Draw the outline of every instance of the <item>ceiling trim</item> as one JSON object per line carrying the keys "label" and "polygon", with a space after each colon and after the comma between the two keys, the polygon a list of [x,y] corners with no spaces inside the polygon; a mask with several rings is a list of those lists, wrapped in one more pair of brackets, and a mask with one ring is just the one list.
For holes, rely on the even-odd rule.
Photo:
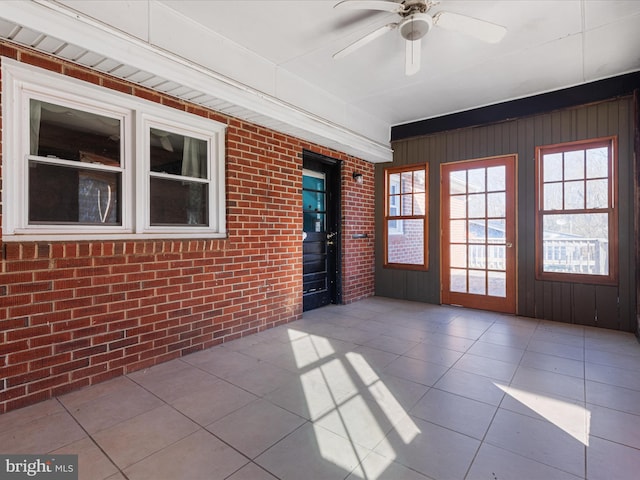
{"label": "ceiling trim", "polygon": [[605,100],[633,93],[634,89],[640,89],[640,71],[622,75],[555,91],[447,115],[394,126],[391,130],[391,142],[451,130],[499,122],[576,106]]}
{"label": "ceiling trim", "polygon": [[[381,142],[321,116],[239,82],[180,56],[155,46],[55,3],[42,0],[3,2],[1,17],[19,26],[79,47],[84,51],[102,56],[122,66],[109,74],[131,81],[126,75],[120,76],[118,72],[137,71],[174,82],[191,90],[190,98],[194,89],[211,101],[216,99],[237,106],[233,116],[330,148],[361,158],[372,163],[392,162],[393,152],[389,143]],[[205,102],[201,103],[193,99],[184,99],[213,108]],[[25,45],[38,50],[37,46]]]}

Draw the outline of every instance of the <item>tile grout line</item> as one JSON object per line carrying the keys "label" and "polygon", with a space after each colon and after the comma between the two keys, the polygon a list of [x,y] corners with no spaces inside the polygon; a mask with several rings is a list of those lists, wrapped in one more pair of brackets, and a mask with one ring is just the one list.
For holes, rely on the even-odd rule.
{"label": "tile grout line", "polygon": [[[59,397],[56,397],[56,400],[75,422],[87,436],[91,441],[103,454],[124,478],[125,480],[129,480],[129,477],[125,473],[123,469],[121,469],[111,457],[101,446],[94,438],[85,428],[72,413],[63,402],[60,401]],[[114,474],[110,474],[109,477],[113,475]]]}

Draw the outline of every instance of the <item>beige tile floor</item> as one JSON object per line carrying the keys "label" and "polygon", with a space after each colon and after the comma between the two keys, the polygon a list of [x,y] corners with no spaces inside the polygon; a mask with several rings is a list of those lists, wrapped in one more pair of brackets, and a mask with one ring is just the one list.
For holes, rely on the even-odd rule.
{"label": "beige tile floor", "polygon": [[331,306],[306,313],[301,320],[0,416],[0,453],[78,453],[80,478],[89,480],[144,479],[314,480],[331,479],[482,479],[486,480],[569,479],[639,479],[640,465],[640,345],[632,334],[455,308],[413,303],[375,297],[346,306]]}

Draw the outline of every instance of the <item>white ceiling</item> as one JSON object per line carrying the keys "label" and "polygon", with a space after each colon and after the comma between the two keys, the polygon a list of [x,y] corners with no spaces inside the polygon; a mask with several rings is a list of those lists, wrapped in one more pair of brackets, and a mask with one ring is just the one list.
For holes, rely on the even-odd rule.
{"label": "white ceiling", "polygon": [[334,60],[331,55],[374,28],[398,20],[397,14],[381,12],[361,12],[332,9],[337,0],[319,1],[198,1],[162,0],[165,4],[284,69],[393,125],[436,116],[579,84],[640,69],[640,1],[585,0],[517,1],[443,0],[429,12],[445,10],[490,21],[507,27],[508,33],[500,44],[487,44],[468,36],[435,27],[423,40],[421,71],[414,76],[404,76],[404,42],[395,29],[343,59]]}
{"label": "white ceiling", "polygon": [[[36,1],[32,15],[67,19],[56,28],[55,23],[37,22],[22,14],[26,2],[2,2],[15,5],[4,17],[68,42],[83,43],[90,53],[114,59],[129,67],[123,45],[133,52],[142,46],[152,46],[155,54],[178,59],[212,75],[216,81],[232,82],[235,88],[250,91],[253,99],[267,100],[327,126],[337,126],[361,140],[388,147],[390,126],[511,100],[640,70],[640,1],[594,0],[443,0],[431,9],[431,14],[444,10],[483,19],[507,27],[507,34],[499,44],[487,44],[466,35],[434,27],[422,41],[422,70],[409,78],[404,73],[404,43],[395,29],[341,60],[333,60],[332,54],[379,26],[399,20],[393,13],[333,9],[338,0],[194,0],[97,1],[87,0]],[[81,36],[73,37],[68,22],[82,23]],[[223,100],[241,103],[212,88],[209,94]],[[89,26],[95,34],[95,45],[87,35]],[[154,72],[152,66],[143,71],[156,75],[167,72]],[[370,160],[379,161],[384,155],[372,154]],[[241,104],[241,117],[251,105]],[[183,86],[189,81],[167,78]]]}

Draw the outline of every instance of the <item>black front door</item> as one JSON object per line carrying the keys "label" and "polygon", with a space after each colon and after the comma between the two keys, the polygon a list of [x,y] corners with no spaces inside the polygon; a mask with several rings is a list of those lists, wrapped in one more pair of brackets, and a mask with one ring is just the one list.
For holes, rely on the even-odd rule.
{"label": "black front door", "polygon": [[303,310],[309,310],[332,303],[341,303],[341,290],[339,269],[340,245],[339,217],[340,165],[337,161],[305,151],[303,159]]}

